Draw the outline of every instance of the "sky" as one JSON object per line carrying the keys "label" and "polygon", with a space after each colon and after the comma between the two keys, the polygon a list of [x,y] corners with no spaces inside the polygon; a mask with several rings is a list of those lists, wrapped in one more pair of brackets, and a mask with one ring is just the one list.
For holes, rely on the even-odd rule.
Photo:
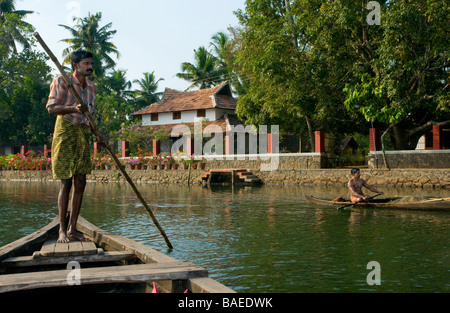
{"label": "sky", "polygon": [[[163,78],[158,85],[158,91],[164,91],[165,87],[178,90],[184,90],[189,87],[190,83],[176,77],[176,73],[182,72],[180,68],[183,62],[193,62],[194,50],[201,46],[209,47],[213,35],[218,32],[228,33],[227,29],[231,26],[238,26],[238,20],[233,11],[245,8],[245,0],[129,0],[125,1],[113,0],[16,0],[16,10],[28,10],[36,12],[26,17],[25,21],[33,25],[61,63],[63,59],[62,52],[68,46],[61,39],[72,38],[69,32],[58,24],[74,27],[73,17],[86,17],[90,13],[103,12],[100,27],[112,22],[112,30],[117,30],[116,34],[112,37],[111,42],[115,44],[120,54],[120,58],[115,60],[117,64],[116,69],[127,70],[127,79],[131,81],[143,78],[143,72],[155,72],[156,79]],[[53,69],[57,68],[49,61]]]}

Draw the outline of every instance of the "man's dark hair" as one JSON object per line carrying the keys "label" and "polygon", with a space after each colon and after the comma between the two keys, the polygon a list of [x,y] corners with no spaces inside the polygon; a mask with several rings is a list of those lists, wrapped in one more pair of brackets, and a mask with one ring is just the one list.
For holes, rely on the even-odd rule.
{"label": "man's dark hair", "polygon": [[361,170],[358,168],[352,168],[351,171],[352,176],[353,175],[359,172]]}
{"label": "man's dark hair", "polygon": [[74,65],[74,63],[78,64],[81,60],[88,58],[93,58],[93,54],[90,52],[83,50],[76,50],[78,51],[74,51],[71,55],[71,60],[72,70],[75,70]]}

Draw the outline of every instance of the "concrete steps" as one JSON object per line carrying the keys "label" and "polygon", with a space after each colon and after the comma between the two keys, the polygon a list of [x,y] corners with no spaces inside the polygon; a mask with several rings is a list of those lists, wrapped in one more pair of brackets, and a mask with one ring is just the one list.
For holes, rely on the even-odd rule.
{"label": "concrete steps", "polygon": [[261,184],[262,180],[250,171],[246,169],[212,169],[207,171],[203,174],[202,179],[204,184],[239,184],[250,185]]}

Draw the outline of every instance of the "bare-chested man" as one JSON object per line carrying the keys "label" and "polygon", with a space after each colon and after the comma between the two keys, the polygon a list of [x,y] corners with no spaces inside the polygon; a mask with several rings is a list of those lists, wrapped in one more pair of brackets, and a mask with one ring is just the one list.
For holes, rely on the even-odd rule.
{"label": "bare-chested man", "polygon": [[378,191],[378,190],[371,186],[367,184],[364,180],[360,178],[360,169],[358,168],[353,168],[351,171],[352,179],[348,182],[348,186],[350,193],[350,198],[352,202],[365,202],[369,201],[371,197],[363,194],[362,190],[360,189],[364,186],[371,191],[379,194],[383,194],[383,192]]}

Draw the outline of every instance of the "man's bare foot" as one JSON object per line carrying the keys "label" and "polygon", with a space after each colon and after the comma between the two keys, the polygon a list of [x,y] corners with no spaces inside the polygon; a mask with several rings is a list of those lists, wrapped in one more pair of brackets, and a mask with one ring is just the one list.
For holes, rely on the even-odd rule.
{"label": "man's bare foot", "polygon": [[65,232],[60,232],[59,235],[57,242],[58,243],[69,243],[69,241],[70,241]]}
{"label": "man's bare foot", "polygon": [[67,235],[70,240],[73,241],[91,241],[88,238],[84,237],[85,236],[81,233],[77,231],[68,231]]}

